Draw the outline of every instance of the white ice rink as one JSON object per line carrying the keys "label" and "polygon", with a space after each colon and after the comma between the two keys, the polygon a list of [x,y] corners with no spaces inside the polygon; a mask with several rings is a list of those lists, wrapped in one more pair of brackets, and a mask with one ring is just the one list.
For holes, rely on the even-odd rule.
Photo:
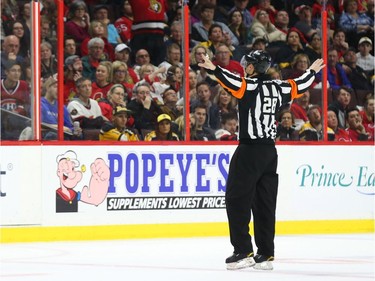
{"label": "white ice rink", "polygon": [[276,236],[276,258],[273,271],[265,272],[257,271],[251,268],[238,271],[226,271],[224,262],[225,258],[231,254],[232,249],[229,243],[229,239],[224,237],[175,239],[130,240],[34,243],[0,244],[1,265],[0,270],[0,280],[19,281],[89,281],[93,280],[104,281],[124,280],[155,281],[159,280],[168,281],[234,281],[239,280],[284,281],[314,281],[318,280],[327,281],[348,281],[375,280],[375,242],[373,233],[360,235],[324,235]]}

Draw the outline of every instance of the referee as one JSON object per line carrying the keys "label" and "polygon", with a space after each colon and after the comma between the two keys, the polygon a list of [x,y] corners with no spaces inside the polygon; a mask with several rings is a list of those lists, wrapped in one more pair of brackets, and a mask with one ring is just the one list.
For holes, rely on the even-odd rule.
{"label": "referee", "polygon": [[[203,58],[205,62],[198,64],[216,77],[221,86],[238,99],[239,117],[239,144],[231,160],[226,189],[226,209],[228,218],[230,234],[230,241],[234,248],[233,255],[226,259],[227,269],[232,270],[254,266],[255,269],[272,270],[274,257],[275,215],[278,186],[277,161],[278,157],[275,145],[276,131],[276,124],[275,115],[281,105],[289,102],[307,90],[314,80],[316,74],[325,66],[322,59],[316,60],[304,74],[298,78],[286,81],[272,80],[265,74],[271,63],[271,58],[267,52],[256,50],[243,57],[240,64],[244,67],[245,77],[241,77],[213,64],[208,58]],[[249,229],[252,211],[254,219],[254,236],[257,252],[255,257]]]}

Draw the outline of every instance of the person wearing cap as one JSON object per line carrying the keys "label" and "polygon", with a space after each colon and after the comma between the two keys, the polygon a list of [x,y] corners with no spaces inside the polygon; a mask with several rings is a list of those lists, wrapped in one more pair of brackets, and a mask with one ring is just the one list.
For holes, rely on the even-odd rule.
{"label": "person wearing cap", "polygon": [[363,37],[359,40],[358,47],[359,52],[357,54],[356,52],[357,60],[357,65],[360,66],[371,78],[374,74],[374,63],[375,59],[373,55],[372,56],[370,52],[371,52],[373,48],[373,45],[371,39],[367,37]]}
{"label": "person wearing cap", "polygon": [[116,27],[119,34],[121,38],[124,43],[129,43],[132,38],[132,34],[131,29],[133,22],[134,17],[133,16],[132,8],[128,0],[123,0],[122,3],[123,1],[121,8],[122,12],[122,16],[119,18],[114,22],[114,26]]}
{"label": "person wearing cap", "polygon": [[130,56],[131,50],[129,46],[124,43],[119,43],[115,48],[115,59],[121,61],[125,62],[128,65],[130,65]]}
{"label": "person wearing cap", "polygon": [[294,24],[294,27],[298,29],[303,35],[306,39],[308,38],[318,31],[317,29],[313,27],[312,22],[312,9],[310,6],[306,5],[302,5],[295,8],[295,13],[298,17],[299,20]]}
{"label": "person wearing cap", "polygon": [[167,114],[162,114],[157,117],[157,120],[156,129],[147,134],[144,139],[146,141],[158,141],[162,140],[167,141],[179,141],[179,138],[177,134],[172,131],[172,125],[171,127],[172,122],[171,117]]}
{"label": "person wearing cap", "polygon": [[112,140],[113,141],[140,141],[136,133],[129,129],[128,129],[126,125],[131,112],[130,110],[123,106],[114,106],[112,115],[111,122],[104,123],[100,131],[99,140],[104,141]]}
{"label": "person wearing cap", "polygon": [[370,92],[373,92],[373,86],[371,83],[371,79],[367,74],[357,63],[356,49],[351,47],[345,53],[343,57],[344,57],[344,62],[342,65],[343,68],[346,73],[348,78],[351,83],[354,90],[366,90]]}
{"label": "person wearing cap", "polygon": [[64,102],[66,106],[76,95],[77,91],[75,86],[75,82],[80,78],[82,77],[83,66],[82,63],[81,58],[77,55],[73,55],[68,57],[65,59],[64,69],[65,67],[64,76]]}
{"label": "person wearing cap", "polygon": [[98,5],[94,7],[93,14],[94,19],[103,23],[103,25],[107,27],[106,29],[105,36],[110,44],[115,45],[119,43],[122,43],[120,36],[117,31],[116,27],[110,22],[109,13],[109,7],[111,6],[105,5]]}

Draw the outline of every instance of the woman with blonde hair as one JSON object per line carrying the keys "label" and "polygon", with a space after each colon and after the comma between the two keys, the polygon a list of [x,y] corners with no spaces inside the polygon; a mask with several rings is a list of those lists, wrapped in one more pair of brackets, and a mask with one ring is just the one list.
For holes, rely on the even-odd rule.
{"label": "woman with blonde hair", "polygon": [[271,23],[268,12],[264,10],[258,10],[255,14],[253,22],[250,28],[250,31],[254,39],[261,38],[265,39],[268,43],[279,41],[285,42],[286,40],[286,34],[275,27],[275,25]]}
{"label": "woman with blonde hair", "polygon": [[126,98],[129,102],[132,97],[132,92],[135,84],[139,81],[137,76],[133,77],[129,74],[128,67],[125,62],[119,61],[114,61],[112,64],[113,74],[113,78],[112,82],[118,84],[120,84],[124,86],[126,91]]}
{"label": "woman with blonde hair", "polygon": [[115,57],[115,55],[113,47],[108,41],[108,40],[106,36],[106,26],[101,22],[96,20],[92,20],[88,29],[88,30],[90,37],[84,39],[81,44],[80,48],[81,52],[81,56],[85,56],[88,55],[88,41],[92,38],[97,37],[101,38],[104,42],[104,52],[106,56],[109,60],[113,61]]}
{"label": "woman with blonde hair", "polygon": [[109,90],[113,84],[112,81],[113,80],[112,63],[108,61],[104,61],[100,62],[96,70],[95,75],[95,82],[92,83],[92,91],[91,98],[95,100],[98,100],[102,98],[106,98]]}

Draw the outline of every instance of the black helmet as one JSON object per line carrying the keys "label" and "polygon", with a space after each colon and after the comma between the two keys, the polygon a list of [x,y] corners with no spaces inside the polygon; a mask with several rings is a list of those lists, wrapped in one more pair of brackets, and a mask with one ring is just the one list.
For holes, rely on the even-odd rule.
{"label": "black helmet", "polygon": [[270,55],[266,52],[261,50],[253,50],[255,51],[251,51],[248,55],[244,55],[241,60],[241,64],[245,69],[251,63],[254,67],[255,72],[262,74],[266,73],[266,72],[269,68],[271,64],[271,59]]}

